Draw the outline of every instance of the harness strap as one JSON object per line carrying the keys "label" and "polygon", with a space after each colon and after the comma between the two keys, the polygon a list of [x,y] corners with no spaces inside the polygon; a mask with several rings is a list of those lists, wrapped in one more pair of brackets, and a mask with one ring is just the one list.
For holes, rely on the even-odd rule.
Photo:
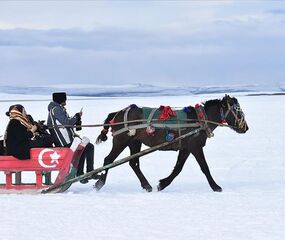
{"label": "harness strap", "polygon": [[[177,113],[176,117],[178,129],[178,135],[180,138],[181,135],[181,131],[180,120]],[[179,140],[179,148],[181,148],[181,140]]]}
{"label": "harness strap", "polygon": [[204,109],[200,104],[196,104],[195,109],[197,116],[198,120],[202,120],[201,125],[201,127],[203,127],[206,133],[208,138],[210,138],[214,136],[213,132],[210,128],[207,123],[207,115]]}
{"label": "harness strap", "polygon": [[[128,114],[131,108],[132,107],[129,107],[125,109],[124,116],[124,128],[121,129],[117,131],[113,132],[112,133],[113,136],[117,135],[126,131],[132,130],[131,129],[130,127],[132,126],[128,126]],[[115,119],[116,115],[115,117],[112,119]]]}
{"label": "harness strap", "polygon": [[128,114],[131,108],[129,107],[128,107],[125,112],[124,115],[124,122],[125,122],[124,124],[125,128],[129,129],[128,128],[128,124],[126,123],[128,120]]}
{"label": "harness strap", "polygon": [[[181,128],[193,128],[202,127],[205,131],[207,135],[208,138],[210,138],[214,136],[214,135],[207,123],[208,122],[206,113],[204,109],[201,105],[197,104],[195,107],[196,115],[197,113],[198,121],[203,120],[201,122],[191,123],[180,123],[180,120],[177,115],[177,124],[157,123],[153,123],[152,120],[157,108],[152,109],[152,110],[146,122],[146,123],[135,125],[130,126],[129,127],[127,123],[124,123],[124,127],[116,131],[112,132],[112,135],[115,136],[125,132],[128,131],[146,128],[150,126],[152,126],[158,128],[166,128],[173,129],[178,131],[179,136],[181,136]],[[131,107],[127,108],[124,114],[124,122],[128,122],[127,121],[128,114]]]}
{"label": "harness strap", "polygon": [[210,127],[208,125],[207,120],[207,116],[204,108],[203,107],[201,108],[203,113],[204,118],[203,121],[204,119],[204,124],[208,139],[209,138],[210,138],[214,136],[214,134]]}
{"label": "harness strap", "polygon": [[148,126],[152,125],[151,122],[155,113],[157,109],[158,108],[154,108],[154,110],[153,108],[147,120],[147,124]]}
{"label": "harness strap", "polygon": [[[174,124],[170,124],[156,123],[152,123],[152,126],[158,128],[166,128],[166,127],[171,129],[188,128],[194,128],[201,127],[201,125],[200,123],[196,123]],[[116,131],[111,134],[114,136],[115,136],[127,131],[135,129],[140,129],[147,128],[149,125],[147,123],[143,123],[145,124],[134,125],[126,127],[123,128]]]}

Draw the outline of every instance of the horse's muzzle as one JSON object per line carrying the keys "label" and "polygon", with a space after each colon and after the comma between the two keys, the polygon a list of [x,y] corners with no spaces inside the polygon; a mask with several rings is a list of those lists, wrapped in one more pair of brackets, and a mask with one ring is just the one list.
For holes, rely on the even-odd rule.
{"label": "horse's muzzle", "polygon": [[242,133],[240,134],[246,133],[249,129],[249,128],[246,122],[244,120],[243,122],[239,124],[238,128],[236,128],[236,132],[238,133]]}

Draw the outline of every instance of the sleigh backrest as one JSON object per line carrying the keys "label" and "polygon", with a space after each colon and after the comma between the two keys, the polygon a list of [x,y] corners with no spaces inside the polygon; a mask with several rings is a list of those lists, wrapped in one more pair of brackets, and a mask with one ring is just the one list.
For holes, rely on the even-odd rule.
{"label": "sleigh backrest", "polygon": [[68,148],[35,148],[30,150],[30,154],[31,158],[27,160],[20,160],[12,156],[0,156],[0,171],[52,171],[61,169],[62,165],[64,162],[67,155],[71,150]]}

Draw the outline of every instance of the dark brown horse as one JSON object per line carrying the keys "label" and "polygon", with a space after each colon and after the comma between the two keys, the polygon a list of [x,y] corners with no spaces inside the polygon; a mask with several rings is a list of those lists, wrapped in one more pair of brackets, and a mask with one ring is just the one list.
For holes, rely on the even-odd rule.
{"label": "dark brown horse", "polygon": [[[186,127],[186,128],[166,130],[166,128],[156,128],[154,133],[150,134],[150,131],[146,131],[146,127],[125,131],[129,127],[134,127],[145,122],[143,118],[143,112],[142,108],[132,107],[116,112],[110,113],[105,121],[105,124],[114,123],[118,123],[128,121],[135,121],[133,123],[116,125],[112,125],[113,139],[113,144],[112,149],[108,156],[104,159],[104,165],[112,163],[127,146],[129,148],[132,155],[136,153],[140,152],[142,143],[150,147],[155,146],[166,141],[166,135],[177,137],[198,128],[197,123],[202,126],[202,130],[192,136],[172,144],[160,150],[166,150],[179,151],[177,162],[171,174],[167,177],[159,181],[158,190],[160,191],[167,187],[181,171],[187,158],[192,153],[196,159],[202,171],[205,175],[211,188],[215,191],[221,192],[222,188],[215,182],[210,172],[204,155],[203,148],[206,143],[207,137],[210,137],[217,126],[226,125],[238,133],[245,133],[248,129],[246,121],[237,99],[227,95],[221,100],[218,99],[206,101],[203,106],[187,107],[187,119],[192,125],[194,121],[193,127]],[[139,180],[143,189],[150,192],[152,188],[142,172],[139,165],[139,158],[134,158],[129,163]],[[100,176],[94,187],[98,190],[104,186],[106,181],[108,170]],[[97,143],[107,140],[108,127],[106,125],[97,139]],[[170,131],[172,135],[168,135]]]}

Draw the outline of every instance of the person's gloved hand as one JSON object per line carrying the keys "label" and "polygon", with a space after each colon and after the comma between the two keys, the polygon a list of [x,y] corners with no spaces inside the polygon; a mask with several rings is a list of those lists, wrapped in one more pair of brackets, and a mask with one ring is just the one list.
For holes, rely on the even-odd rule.
{"label": "person's gloved hand", "polygon": [[34,122],[34,123],[37,127],[37,131],[41,132],[45,132],[48,128],[48,126],[44,125],[45,120],[39,120],[38,122]]}
{"label": "person's gloved hand", "polygon": [[75,124],[76,127],[77,125],[76,130],[77,131],[78,131],[82,130],[82,126],[81,128],[82,122],[81,120],[82,112],[78,113],[75,114],[75,115],[77,118],[77,122]]}
{"label": "person's gloved hand", "polygon": [[79,112],[75,114],[76,117],[78,121],[81,121],[82,112]]}

